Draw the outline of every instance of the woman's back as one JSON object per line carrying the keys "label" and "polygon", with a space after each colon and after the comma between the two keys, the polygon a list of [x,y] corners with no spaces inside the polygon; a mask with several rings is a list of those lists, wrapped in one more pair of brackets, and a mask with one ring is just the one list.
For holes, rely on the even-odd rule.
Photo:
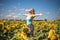
{"label": "woman's back", "polygon": [[32,18],[29,16],[27,16],[26,21],[27,21],[27,25],[32,24]]}

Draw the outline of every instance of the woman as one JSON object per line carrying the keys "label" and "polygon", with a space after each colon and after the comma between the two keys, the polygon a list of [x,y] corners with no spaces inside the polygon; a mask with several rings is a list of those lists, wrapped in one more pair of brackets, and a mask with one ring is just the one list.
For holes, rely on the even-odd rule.
{"label": "woman", "polygon": [[35,10],[32,8],[28,10],[29,14],[22,14],[28,17],[26,17],[27,25],[30,29],[30,32],[28,34],[32,36],[33,36],[34,27],[32,23],[33,18],[36,16],[41,16],[43,14],[35,14]]}

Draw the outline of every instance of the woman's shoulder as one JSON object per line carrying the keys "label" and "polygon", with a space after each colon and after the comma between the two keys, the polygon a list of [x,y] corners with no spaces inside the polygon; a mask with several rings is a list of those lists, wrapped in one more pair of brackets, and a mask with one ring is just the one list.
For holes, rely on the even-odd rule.
{"label": "woman's shoulder", "polygon": [[27,17],[35,17],[35,15],[27,14]]}

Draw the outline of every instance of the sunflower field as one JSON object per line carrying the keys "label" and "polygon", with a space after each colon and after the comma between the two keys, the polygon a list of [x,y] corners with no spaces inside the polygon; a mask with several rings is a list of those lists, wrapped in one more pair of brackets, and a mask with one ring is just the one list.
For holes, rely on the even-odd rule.
{"label": "sunflower field", "polygon": [[26,33],[27,33],[31,30],[27,27],[26,22],[25,20],[0,20],[0,40],[60,40],[60,20],[33,20],[34,30],[34,36],[28,37]]}

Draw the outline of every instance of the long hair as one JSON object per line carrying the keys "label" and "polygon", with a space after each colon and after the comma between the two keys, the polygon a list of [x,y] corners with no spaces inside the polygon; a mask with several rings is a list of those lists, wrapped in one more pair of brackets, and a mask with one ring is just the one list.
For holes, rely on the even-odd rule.
{"label": "long hair", "polygon": [[35,14],[35,12],[34,8],[31,8],[27,11],[30,13]]}

